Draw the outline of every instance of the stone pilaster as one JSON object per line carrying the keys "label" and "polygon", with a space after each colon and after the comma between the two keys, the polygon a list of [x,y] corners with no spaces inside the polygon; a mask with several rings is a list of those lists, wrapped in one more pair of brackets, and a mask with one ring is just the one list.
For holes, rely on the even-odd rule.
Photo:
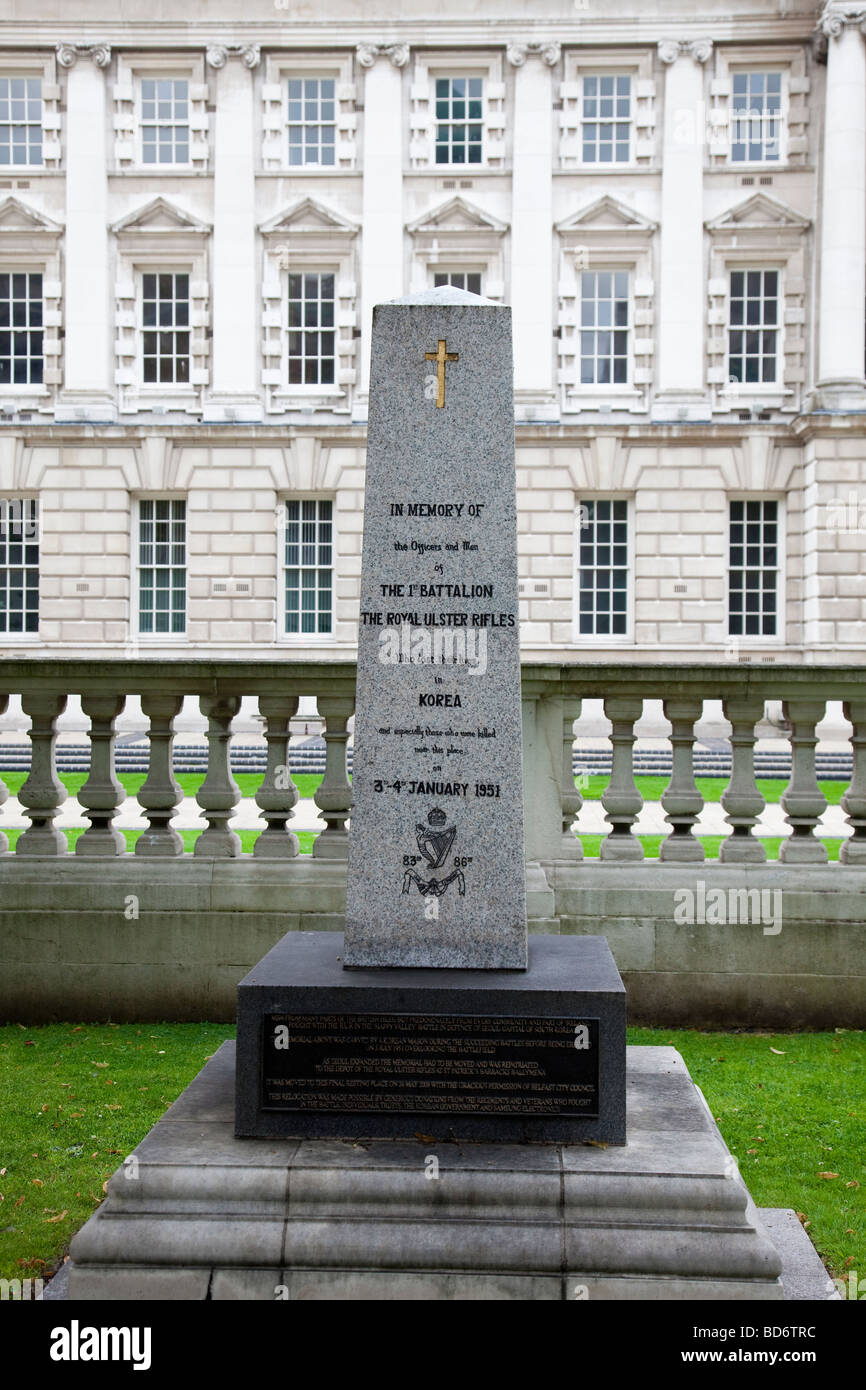
{"label": "stone pilaster", "polygon": [[665,40],[658,43],[659,58],[666,68],[664,107],[664,144],[662,170],[660,276],[660,297],[658,307],[658,393],[653,409],[654,419],[709,419],[710,407],[705,381],[704,329],[703,182],[704,129],[703,66],[711,56],[712,40]]}
{"label": "stone pilaster", "polygon": [[560,44],[552,43],[510,43],[507,48],[508,60],[515,68],[514,144],[512,189],[511,292],[514,326],[516,411],[519,418],[531,411],[531,419],[558,415],[553,382],[553,242],[549,231],[553,223],[552,177],[553,160],[552,71],[560,59]]}
{"label": "stone pilaster", "polygon": [[256,420],[261,418],[256,307],[259,291],[256,263],[256,245],[253,71],[261,59],[258,45],[209,46],[206,61],[215,72],[216,100],[214,151],[214,224],[212,244],[212,318],[213,330],[211,387],[204,401],[204,418],[210,420],[240,419]]}
{"label": "stone pilaster", "polygon": [[57,419],[110,420],[115,416],[109,284],[109,232],[106,132],[106,71],[112,59],[108,44],[66,44],[56,46],[58,66],[67,70],[66,155],[65,318],[65,374],[56,409]]}
{"label": "stone pilaster", "polygon": [[818,28],[827,43],[827,63],[824,130],[819,272],[817,405],[831,410],[866,409],[866,383],[864,379],[864,301],[866,297],[866,44],[866,6],[830,3],[825,9]]}
{"label": "stone pilaster", "polygon": [[357,47],[358,64],[365,70],[364,98],[363,174],[361,271],[362,323],[361,408],[363,412],[369,385],[372,309],[375,304],[401,295],[403,291],[403,152],[402,69],[409,63],[410,50],[407,44],[378,45],[366,43]]}

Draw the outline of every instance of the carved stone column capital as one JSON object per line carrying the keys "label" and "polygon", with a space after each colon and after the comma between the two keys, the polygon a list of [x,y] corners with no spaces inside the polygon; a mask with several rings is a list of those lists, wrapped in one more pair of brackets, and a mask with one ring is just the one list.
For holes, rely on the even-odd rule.
{"label": "carved stone column capital", "polygon": [[857,27],[866,36],[866,10],[861,3],[829,3],[820,18],[813,34],[812,45],[815,54],[819,61],[826,62],[829,45],[832,39],[839,39],[847,28]]}
{"label": "carved stone column capital", "polygon": [[558,62],[561,55],[561,45],[558,41],[552,40],[544,42],[510,42],[507,46],[506,53],[508,61],[515,67],[522,67],[525,63],[528,56],[533,55],[540,57],[545,64],[552,67]]}
{"label": "carved stone column capital", "polygon": [[662,39],[657,44],[660,60],[667,65],[673,64],[681,56],[689,56],[695,63],[704,64],[709,60],[712,52],[712,40],[707,38],[692,40]]}
{"label": "carved stone column capital", "polygon": [[843,5],[843,6],[828,8],[821,17],[818,24],[819,31],[826,39],[839,38],[846,27],[858,27],[862,32],[866,32],[866,9],[861,5]]}
{"label": "carved stone column capital", "polygon": [[89,55],[97,67],[104,69],[109,65],[111,58],[111,48],[109,44],[101,43],[91,45],[60,43],[55,46],[58,64],[62,67],[68,69],[74,66],[79,55]]}
{"label": "carved stone column capital", "polygon": [[251,70],[258,66],[260,59],[260,47],[257,43],[247,45],[209,45],[206,52],[206,61],[209,66],[218,70],[223,68],[230,56],[238,57],[246,68]]}
{"label": "carved stone column capital", "polygon": [[362,43],[357,45],[356,52],[360,65],[365,68],[371,68],[379,57],[387,57],[395,67],[399,69],[404,67],[408,64],[410,56],[410,48],[407,43],[383,44]]}

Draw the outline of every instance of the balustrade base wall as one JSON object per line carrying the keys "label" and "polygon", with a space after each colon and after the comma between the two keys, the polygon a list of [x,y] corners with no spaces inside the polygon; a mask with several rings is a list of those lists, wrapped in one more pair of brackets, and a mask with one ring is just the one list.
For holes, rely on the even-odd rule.
{"label": "balustrade base wall", "polygon": [[[46,860],[7,855],[0,858],[0,1016],[9,1021],[234,1021],[237,983],[288,930],[344,930],[346,863],[302,857],[291,861],[121,858],[97,862],[74,856]],[[558,916],[530,917],[530,930],[606,936],[627,988],[629,1022],[672,1026],[783,1028],[863,1027],[866,1022],[866,869],[850,865],[760,864],[739,865],[663,863],[559,862],[544,864]],[[719,888],[726,894],[758,889],[767,920],[743,917],[745,899],[735,899],[740,922],[712,922],[711,895]],[[704,920],[677,922],[692,903],[698,919],[704,902]]]}

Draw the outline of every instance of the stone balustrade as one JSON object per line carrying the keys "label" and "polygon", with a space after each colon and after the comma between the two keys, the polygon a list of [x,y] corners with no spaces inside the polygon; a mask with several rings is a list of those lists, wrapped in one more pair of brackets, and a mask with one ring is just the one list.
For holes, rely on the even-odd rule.
{"label": "stone balustrade", "polygon": [[[631,1016],[656,1022],[759,1026],[864,1026],[866,1011],[866,668],[721,665],[526,663],[522,669],[527,907],[530,930],[606,934],[629,990]],[[346,759],[355,688],[355,664],[346,660],[101,660],[15,659],[0,661],[0,715],[16,695],[30,721],[31,766],[17,799],[29,824],[10,848],[8,792],[0,776],[0,1008],[6,1018],[232,1018],[236,983],[286,930],[342,929],[352,794]],[[637,823],[644,803],[635,777],[635,729],[648,701],[660,702],[669,725],[670,773],[660,801],[667,829],[657,858],[646,858]],[[712,860],[697,833],[704,803],[695,775],[695,730],[708,702],[719,702],[729,726],[731,770],[720,801],[729,831]],[[324,727],[326,771],[314,799],[324,825],[303,856],[292,825],[299,797],[289,765],[289,733],[301,700],[313,696]],[[826,804],[816,773],[816,730],[829,702],[840,703],[851,726],[853,772],[834,817],[851,827],[833,864],[818,830]],[[773,862],[756,830],[765,804],[755,777],[757,728],[768,703],[782,704],[791,771],[780,805],[790,831]],[[233,722],[244,698],[256,697],[266,745],[266,770],[254,799],[264,825],[246,854],[233,824],[241,797],[228,756]],[[172,748],[183,701],[197,699],[208,744],[207,770],[196,797],[204,825],[190,853],[173,822],[183,797],[172,771]],[[125,796],[114,769],[117,721],[129,697],[137,697],[149,726],[150,766],[137,798],[145,824],[130,850],[116,823]],[[77,799],[87,826],[71,848],[56,822],[67,796],[56,767],[57,724],[73,695],[90,724],[90,767]],[[586,701],[601,701],[609,723],[610,776],[601,800],[606,828],[597,857],[585,856],[581,837],[600,830],[598,805],[585,802],[572,771],[584,758],[574,728]],[[699,901],[718,890],[774,903],[770,920],[678,916],[683,891]]]}
{"label": "stone balustrade", "polygon": [[[171,770],[174,723],[185,697],[196,697],[207,725],[208,771],[196,797],[206,827],[195,843],[195,857],[235,860],[242,848],[231,822],[241,794],[232,776],[229,755],[232,724],[244,696],[257,696],[267,748],[267,769],[255,799],[266,825],[255,842],[254,858],[291,861],[298,856],[298,840],[289,827],[299,796],[289,771],[289,730],[302,696],[314,696],[324,725],[325,773],[314,800],[327,826],[314,839],[314,859],[346,859],[352,787],[347,773],[348,724],[354,709],[355,665],[344,661],[105,661],[98,664],[37,660],[0,661],[0,713],[16,693],[30,721],[31,770],[18,796],[30,822],[14,849],[20,856],[61,857],[70,851],[54,821],[67,795],[54,766],[57,724],[71,694],[79,695],[90,724],[91,772],[76,798],[91,824],[75,845],[75,855],[112,858],[126,855],[126,842],[113,825],[125,796],[114,772],[115,724],[129,695],[138,695],[149,726],[150,764],[138,800],[149,825],[136,841],[134,855],[171,859],[183,856],[183,843],[171,823],[183,796]],[[781,701],[790,736],[792,771],[781,802],[791,833],[779,851],[783,864],[826,864],[828,851],[814,832],[826,805],[815,771],[816,728],[829,701],[840,701],[852,726],[853,777],[841,803],[852,831],[841,847],[840,863],[866,865],[866,673],[862,668],[620,665],[524,665],[523,669],[527,859],[530,864],[579,860],[582,797],[572,778],[574,729],[584,699],[601,699],[611,727],[612,775],[601,799],[609,829],[599,849],[602,861],[631,862],[645,857],[634,827],[644,803],[634,779],[633,747],[645,700],[660,700],[671,727],[672,772],[661,802],[670,830],[660,849],[660,862],[702,862],[705,851],[693,833],[704,804],[693,773],[695,730],[706,700],[720,701],[731,727],[732,771],[721,800],[730,829],[718,856],[723,864],[762,863],[767,855],[754,830],[765,804],[756,784],[754,758],[757,726],[767,701]],[[0,806],[9,794],[0,780]],[[10,853],[4,836],[0,853]]]}
{"label": "stone balustrade", "polygon": [[[149,725],[150,769],[137,798],[150,827],[137,838],[134,855],[173,859],[184,855],[183,841],[171,824],[183,797],[172,771],[174,724],[186,697],[196,698],[207,725],[208,770],[196,797],[206,827],[195,842],[195,857],[233,860],[241,855],[241,841],[230,823],[242,795],[231,773],[229,750],[233,722],[244,696],[257,696],[267,748],[267,769],[255,799],[267,826],[255,840],[254,857],[291,860],[299,854],[298,839],[288,826],[299,797],[289,770],[289,731],[302,696],[315,696],[326,742],[326,768],[315,801],[327,826],[315,839],[314,857],[346,859],[351,786],[347,773],[348,722],[354,710],[355,663],[105,661],[99,664],[37,661],[0,661],[0,714],[7,708],[10,693],[20,695],[23,712],[30,718],[31,768],[18,796],[31,823],[14,846],[18,854],[56,857],[68,854],[67,841],[53,823],[68,794],[56,774],[55,755],[58,722],[70,694],[81,695],[82,711],[90,719],[91,773],[77,798],[91,824],[75,845],[75,855],[117,857],[126,854],[126,841],[112,825],[125,796],[114,772],[115,722],[129,695],[138,695]],[[0,780],[0,805],[9,796]],[[4,837],[0,852],[9,852]]]}

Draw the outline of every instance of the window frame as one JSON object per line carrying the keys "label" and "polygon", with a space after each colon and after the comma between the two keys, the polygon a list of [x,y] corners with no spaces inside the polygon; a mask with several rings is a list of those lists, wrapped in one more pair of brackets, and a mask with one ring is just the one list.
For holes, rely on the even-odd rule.
{"label": "window frame", "polygon": [[[281,359],[284,371],[283,383],[285,391],[292,395],[305,395],[316,396],[341,394],[338,379],[340,364],[338,319],[340,304],[338,291],[339,267],[300,265],[295,266],[288,264],[283,272],[284,297],[282,305],[283,322]],[[323,275],[331,275],[334,281],[333,304],[334,308],[332,329],[323,329],[320,325],[315,329],[317,333],[332,331],[334,338],[334,381],[310,383],[304,381],[293,384],[289,379],[290,358],[289,347],[289,336],[292,332],[305,331],[303,326],[299,329],[289,324],[290,280],[291,275],[318,275],[320,280]],[[320,282],[317,304],[322,304]],[[301,361],[303,368],[307,359],[302,356]],[[317,360],[321,364],[322,360],[321,353]],[[306,303],[305,297],[299,302]]]}
{"label": "window frame", "polygon": [[[657,54],[654,46],[633,53],[612,48],[592,52],[587,48],[566,49],[564,55],[564,79],[560,86],[562,109],[559,119],[560,134],[556,172],[560,174],[582,170],[605,178],[620,173],[653,170],[657,164],[656,124],[658,103],[656,73]],[[629,76],[631,80],[631,100],[629,161],[620,163],[585,162],[583,158],[583,80],[585,76]]]}
{"label": "window frame", "polygon": [[[135,164],[138,169],[149,172],[184,172],[193,168],[192,149],[193,128],[191,124],[192,106],[191,88],[194,84],[189,71],[155,71],[151,73],[142,65],[134,71],[134,110],[136,155]],[[144,120],[142,112],[143,100],[142,83],[147,80],[160,81],[185,81],[187,85],[187,117],[186,121],[188,157],[186,161],[172,160],[169,164],[158,161],[149,163],[144,161],[144,126],[152,122]],[[156,117],[154,122],[159,130],[163,125]],[[176,128],[176,122],[169,122],[172,128]]]}
{"label": "window frame", "polygon": [[[37,127],[39,132],[39,161],[35,162],[28,158],[24,163],[16,163],[11,158],[8,164],[0,163],[0,175],[16,177],[16,171],[27,173],[36,170],[44,170],[46,166],[44,150],[45,138],[45,104],[44,89],[46,85],[44,71],[37,66],[30,69],[21,69],[7,68],[5,62],[0,65],[0,80],[5,80],[10,82],[35,80],[39,81],[39,116],[37,122],[27,119],[23,122],[15,122],[10,111],[9,121],[0,121],[0,125],[9,126],[11,132],[16,125],[23,124],[28,131],[32,127]],[[10,156],[14,151],[14,141],[10,138]],[[29,139],[24,143],[29,157],[30,143]],[[9,102],[14,100],[10,90]],[[24,98],[29,101],[29,95]]]}
{"label": "window frame", "polygon": [[[157,175],[186,177],[207,171],[210,154],[210,125],[208,113],[209,88],[206,81],[204,56],[190,57],[179,55],[139,52],[119,54],[117,60],[117,80],[113,89],[114,115],[113,173],[128,175]],[[141,82],[144,78],[184,80],[188,82],[189,159],[187,163],[145,164],[142,157]]]}
{"label": "window frame", "polygon": [[[735,644],[754,648],[765,646],[782,647],[786,645],[787,532],[786,497],[784,493],[770,491],[753,493],[736,490],[727,494],[726,503],[725,592],[724,640],[727,647]],[[731,634],[730,627],[731,542],[730,538],[731,504],[735,502],[773,501],[777,504],[777,590],[776,633],[772,636],[761,634]]]}
{"label": "window frame", "polygon": [[[633,168],[636,161],[635,149],[636,143],[636,90],[637,74],[634,68],[597,67],[586,65],[579,71],[577,79],[579,90],[577,118],[578,122],[579,168],[594,171],[615,168],[623,170]],[[599,160],[587,161],[584,157],[584,127],[587,122],[584,112],[585,93],[584,86],[587,77],[599,80],[605,77],[619,78],[627,77],[629,81],[630,114],[628,120],[628,158],[623,161],[613,160],[608,162]],[[597,125],[604,124],[599,116],[593,121]],[[614,150],[618,142],[613,140]],[[617,125],[615,116],[612,124]],[[596,100],[601,100],[600,93]]]}
{"label": "window frame", "polygon": [[[503,74],[503,53],[473,52],[464,49],[448,52],[426,53],[422,50],[413,51],[413,64],[409,94],[410,132],[407,155],[409,173],[425,172],[441,179],[459,174],[474,177],[487,171],[501,171],[505,168],[506,86]],[[437,78],[482,78],[482,138],[481,161],[477,163],[436,163],[436,104],[435,85]]]}
{"label": "window frame", "polygon": [[61,266],[62,227],[19,198],[10,194],[0,202],[0,213],[8,209],[14,216],[0,221],[0,270],[10,273],[23,272],[43,274],[43,384],[10,384],[0,387],[0,403],[9,408],[19,408],[12,403],[19,402],[24,409],[33,409],[49,414],[52,409],[52,401],[63,381],[61,325],[63,312]]}
{"label": "window frame", "polygon": [[[582,487],[575,492],[575,521],[572,577],[573,589],[573,604],[572,635],[573,645],[590,648],[600,646],[634,646],[635,608],[635,551],[634,528],[634,495],[619,489],[600,491]],[[626,502],[627,548],[626,602],[626,629],[624,634],[582,633],[580,629],[580,577],[581,509],[584,503],[597,502]]]}
{"label": "window frame", "polygon": [[[337,497],[334,492],[301,490],[281,491],[278,496],[280,521],[277,527],[277,643],[292,647],[332,645],[337,641],[337,586],[337,522],[338,518]],[[287,565],[285,560],[287,525],[287,503],[292,502],[331,502],[331,569],[332,587],[331,629],[329,633],[291,633],[286,630],[287,605],[286,580]]]}
{"label": "window frame", "polygon": [[[353,79],[353,54],[326,52],[296,52],[271,53],[264,58],[264,79],[260,91],[260,172],[307,178],[326,178],[358,169],[358,145],[356,138],[359,112],[356,83]],[[335,161],[334,165],[288,164],[288,79],[293,78],[332,78],[335,82]]]}
{"label": "window frame", "polygon": [[[488,112],[487,89],[489,82],[487,74],[482,71],[463,71],[449,72],[430,69],[430,79],[433,90],[430,98],[432,106],[432,166],[439,171],[463,170],[468,171],[484,168],[487,163],[487,116]],[[475,79],[481,81],[481,118],[471,122],[468,116],[462,121],[450,116],[443,121],[438,116],[436,109],[439,99],[436,89],[437,83],[441,81],[455,82],[463,80],[468,84]],[[446,161],[438,161],[437,154],[439,149],[438,128],[444,124],[449,128],[450,136],[447,147],[450,153],[454,149],[453,128],[460,124],[468,128],[464,143],[467,155],[473,142],[469,140],[468,127],[478,125],[481,131],[480,158],[472,162],[468,158],[459,162],[450,158]],[[453,91],[449,90],[449,109],[453,108],[454,97]],[[464,99],[468,107],[470,99],[468,88]]]}
{"label": "window frame", "polygon": [[[47,394],[47,385],[45,381],[45,372],[51,360],[51,355],[45,353],[47,327],[46,322],[47,315],[45,285],[47,277],[44,264],[25,265],[9,263],[0,256],[0,275],[5,274],[12,276],[17,274],[40,275],[42,280],[42,289],[40,300],[42,307],[42,325],[38,331],[27,327],[26,332],[40,331],[42,335],[42,380],[38,382],[17,383],[13,381],[6,383],[0,383],[0,399],[19,396],[41,396]],[[14,333],[15,329],[10,325],[9,332]],[[14,354],[9,360],[14,363]],[[14,302],[10,295],[10,303]],[[6,331],[0,327],[0,332]]]}
{"label": "window frame", "polygon": [[[788,110],[790,103],[788,92],[789,69],[783,64],[773,67],[763,63],[737,63],[730,64],[729,75],[731,83],[731,93],[729,104],[727,134],[728,151],[727,164],[733,170],[758,170],[782,168],[788,164]],[[737,76],[760,74],[766,76],[776,72],[780,77],[780,106],[777,118],[779,133],[778,138],[779,152],[777,158],[768,158],[735,160],[733,155],[734,145],[733,133],[735,124],[733,84]]]}
{"label": "window frame", "polygon": [[[42,643],[41,626],[43,613],[42,576],[43,557],[42,544],[42,531],[43,511],[39,494],[32,490],[25,488],[20,490],[0,490],[0,529],[5,525],[4,512],[9,503],[24,502],[35,503],[36,516],[38,556],[36,568],[37,574],[37,624],[35,630],[18,632],[0,631],[0,647]],[[27,587],[25,581],[23,592],[26,597]],[[3,567],[7,570],[12,567],[7,564]],[[29,568],[22,563],[22,569]],[[7,607],[7,623],[9,611]]]}
{"label": "window frame", "polygon": [[[599,262],[578,271],[577,323],[576,390],[594,394],[629,392],[634,390],[634,298],[634,269],[628,266],[618,265],[605,265]],[[626,379],[623,383],[612,381],[605,383],[596,381],[589,383],[582,382],[582,362],[581,339],[584,328],[582,320],[583,314],[583,275],[588,274],[597,276],[605,273],[613,275],[624,273],[627,277],[627,292],[626,299],[628,318],[627,328]],[[595,326],[589,330],[597,334],[606,329]],[[608,331],[612,334],[618,329],[612,323]],[[600,359],[595,353],[592,360],[597,364]],[[611,352],[610,361],[612,366],[616,358]],[[611,303],[615,303],[616,295],[612,292]],[[596,294],[595,304],[599,302]]]}
{"label": "window frame", "polygon": [[461,274],[465,279],[472,275],[478,275],[480,286],[478,291],[466,291],[485,297],[484,284],[484,278],[487,267],[486,261],[485,264],[471,267],[464,266],[434,265],[429,266],[428,271],[432,288],[436,288],[436,276],[443,276],[449,277],[446,281],[446,285],[451,286],[453,282],[450,277]]}
{"label": "window frame", "polygon": [[[194,268],[190,265],[169,265],[159,264],[151,267],[143,262],[135,266],[136,300],[136,392],[141,397],[151,398],[155,396],[187,396],[195,389],[192,382],[193,362],[192,340],[193,336],[192,316],[193,310],[192,282],[194,278]],[[150,274],[188,275],[189,289],[187,298],[189,322],[187,330],[190,342],[188,358],[188,380],[184,382],[146,382],[144,375],[144,334],[148,331],[154,331],[152,326],[145,327],[143,320],[144,292],[144,276]],[[180,331],[173,327],[172,332]]]}
{"label": "window frame", "polygon": [[[753,194],[704,224],[710,240],[705,344],[706,380],[711,393],[713,414],[753,408],[793,414],[802,408],[809,368],[810,266],[808,233],[812,225],[809,219],[778,199],[762,192]],[[731,383],[728,379],[728,343],[730,271],[740,269],[766,269],[779,271],[780,318],[777,357],[780,367],[776,383]]]}
{"label": "window frame", "polygon": [[488,299],[503,300],[505,295],[505,266],[504,245],[509,226],[458,195],[453,195],[406,226],[412,242],[410,265],[410,288],[412,292],[420,292],[433,287],[435,273],[480,273],[482,278],[482,295]]}
{"label": "window frame", "polygon": [[[655,286],[652,276],[655,259],[655,239],[659,226],[606,193],[553,227],[559,238],[559,269],[557,327],[557,383],[563,415],[600,410],[607,405],[636,414],[648,411],[655,380]],[[582,271],[629,271],[631,341],[628,384],[594,385],[580,383],[580,312]]]}
{"label": "window frame", "polygon": [[[360,336],[357,329],[358,226],[308,195],[259,226],[262,244],[261,277],[262,310],[261,379],[265,394],[265,411],[269,416],[317,409],[349,416],[357,377],[356,359]],[[333,386],[290,385],[288,379],[288,272],[335,273],[336,374]]]}
{"label": "window frame", "polygon": [[[780,267],[769,265],[751,265],[743,263],[727,267],[728,290],[725,304],[726,318],[727,348],[725,356],[727,389],[732,392],[777,394],[783,385],[784,363],[783,336],[784,300],[782,271]],[[776,293],[777,323],[769,329],[762,324],[758,332],[775,331],[774,365],[775,375],[773,380],[752,382],[744,380],[736,381],[731,378],[730,368],[732,355],[730,344],[731,333],[741,330],[744,335],[749,331],[746,321],[741,325],[733,325],[731,321],[731,307],[732,303],[731,282],[732,276],[739,273],[746,277],[751,273],[761,273],[762,279],[761,305],[765,305],[766,299],[763,291],[764,277],[767,273],[775,273],[777,277],[777,289]],[[749,302],[746,282],[743,299],[744,309]],[[745,365],[748,356],[744,346],[741,356]],[[763,351],[759,360],[763,363]]]}
{"label": "window frame", "polygon": [[[286,168],[295,174],[311,171],[326,171],[335,173],[339,171],[337,148],[339,141],[339,102],[337,94],[339,83],[339,76],[334,70],[321,72],[305,71],[292,72],[287,70],[281,75],[285,90],[284,119],[285,153]],[[305,118],[300,122],[291,122],[289,108],[291,100],[289,85],[292,81],[300,81],[304,83],[311,81],[331,81],[334,86],[334,93],[331,100],[334,109],[333,120],[329,122],[307,122]],[[309,163],[305,160],[298,164],[291,164],[291,151],[290,132],[293,125],[299,125],[305,132],[308,125],[316,125],[320,129],[326,125],[331,126],[334,134],[333,145],[333,162],[328,164],[318,161]],[[320,156],[323,147],[320,139],[319,144]],[[318,99],[320,107],[323,99],[320,94]],[[306,142],[302,142],[302,149],[306,150]],[[302,105],[308,98],[302,96]]]}
{"label": "window frame", "polygon": [[[808,96],[811,84],[808,45],[768,43],[732,46],[714,45],[709,92],[706,168],[733,173],[780,172],[807,165],[812,156],[810,130],[812,111]],[[734,161],[732,157],[733,75],[744,72],[780,72],[782,76],[782,98],[780,118],[780,156],[778,160]]]}
{"label": "window frame", "polygon": [[[142,491],[134,496],[134,504],[131,508],[131,541],[130,632],[132,640],[152,645],[167,644],[177,645],[189,643],[190,607],[190,557],[189,542],[190,510],[188,493],[161,491]],[[141,511],[141,503],[158,501],[183,502],[185,506],[185,582],[184,627],[183,632],[146,632],[141,629],[140,581]]]}

